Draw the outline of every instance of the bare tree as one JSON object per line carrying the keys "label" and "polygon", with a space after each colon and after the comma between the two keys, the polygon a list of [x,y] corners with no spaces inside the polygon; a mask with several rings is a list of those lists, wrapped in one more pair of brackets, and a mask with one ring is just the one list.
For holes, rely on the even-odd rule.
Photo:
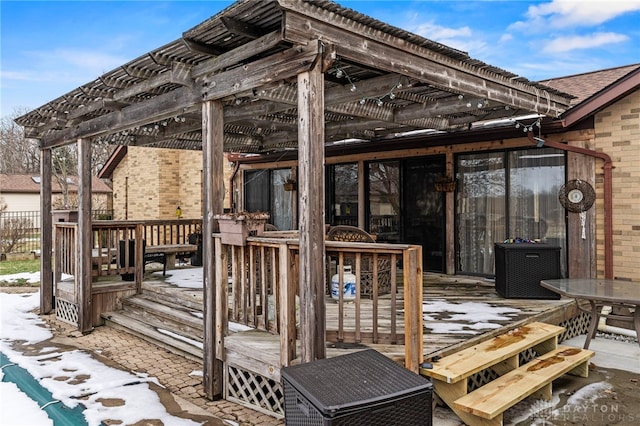
{"label": "bare tree", "polygon": [[55,179],[60,186],[63,198],[63,208],[66,209],[78,207],[70,205],[69,190],[69,185],[74,183],[71,179],[71,177],[77,175],[77,163],[78,165],[77,149],[75,145],[69,145],[57,148],[52,151],[52,165],[53,175]]}
{"label": "bare tree", "polygon": [[40,165],[40,152],[38,142],[35,140],[25,139],[23,129],[15,123],[14,119],[23,114],[27,111],[16,110],[11,116],[4,117],[0,119],[0,151],[2,154],[0,157],[0,173],[12,174],[25,173],[39,173]]}
{"label": "bare tree", "polygon": [[[40,174],[40,147],[38,141],[25,138],[23,128],[13,121],[18,117],[28,112],[25,108],[16,110],[12,115],[1,118],[0,137],[0,173],[11,174]],[[78,174],[77,167],[78,161],[76,143],[57,148],[52,151],[52,163],[54,177],[62,189],[64,208],[77,207],[71,205],[72,201],[69,197],[69,188],[70,178]],[[114,146],[103,142],[93,142],[92,147],[92,165],[91,169],[92,175],[96,176],[114,150]]]}
{"label": "bare tree", "polygon": [[3,200],[0,200],[0,254],[4,254],[11,253],[21,242],[25,238],[26,238],[33,227],[30,220],[26,218],[15,217],[9,216],[5,217],[4,211],[7,207]]}

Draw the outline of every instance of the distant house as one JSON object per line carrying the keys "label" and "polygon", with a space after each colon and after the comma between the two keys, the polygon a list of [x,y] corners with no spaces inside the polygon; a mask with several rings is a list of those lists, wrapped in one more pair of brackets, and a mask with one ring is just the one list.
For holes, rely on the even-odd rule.
{"label": "distant house", "polygon": [[[40,176],[36,174],[0,174],[0,203],[6,206],[6,212],[33,211],[40,211],[40,197],[41,193]],[[111,209],[111,199],[112,189],[105,183],[97,177],[92,177],[92,210],[106,210]],[[54,209],[62,207],[62,190],[59,184],[54,179],[52,183],[52,204]],[[78,189],[78,178],[75,176],[68,177],[70,197],[73,199],[77,197]]]}
{"label": "distant house", "polygon": [[[165,149],[129,146],[119,146],[114,151],[98,175],[99,178],[111,180],[113,189],[113,207],[115,220],[133,220],[172,219],[176,218],[177,208],[180,207],[181,217],[195,219],[202,217],[202,150]],[[228,184],[226,187],[224,204],[225,208],[230,208]],[[225,182],[229,182],[232,172],[228,164],[225,168]]]}

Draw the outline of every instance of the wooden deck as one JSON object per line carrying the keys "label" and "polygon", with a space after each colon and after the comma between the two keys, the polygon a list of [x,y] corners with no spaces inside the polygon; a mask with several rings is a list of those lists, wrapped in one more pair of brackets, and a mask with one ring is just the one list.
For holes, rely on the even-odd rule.
{"label": "wooden deck", "polygon": [[[497,294],[493,283],[480,278],[424,274],[422,282],[423,351],[415,357],[422,363],[459,352],[518,327],[535,322],[565,326],[571,324],[559,340],[585,333],[587,328],[574,300],[549,300],[505,299]],[[182,287],[169,282],[160,274],[146,273],[141,293],[122,299],[122,310],[102,313],[101,317],[106,324],[134,334],[159,346],[204,363],[204,293],[190,277],[190,287]],[[224,363],[224,398],[279,418],[284,416],[280,371],[283,366],[282,337],[276,330],[248,327],[246,323],[235,322],[221,323],[224,330],[221,357]],[[374,349],[411,370],[406,364],[404,299],[404,288],[399,286],[394,297],[390,294],[379,295],[376,301],[364,298],[341,305],[329,295],[325,296],[326,316],[326,357],[333,357],[369,348]],[[270,325],[277,316],[276,298],[270,296],[254,308]],[[287,365],[301,363],[301,345],[299,339],[291,343],[295,355],[287,360]],[[476,387],[491,379],[490,374],[483,371],[470,379]],[[227,305],[230,317],[238,301],[232,293],[233,286],[230,282]],[[394,298],[396,306],[395,311],[390,307]],[[295,327],[292,333],[300,333],[300,327]],[[400,270],[397,282],[403,282]],[[119,286],[116,281],[107,285]],[[337,338],[341,332],[344,340]],[[260,382],[260,390],[254,387]]]}
{"label": "wooden deck", "polygon": [[[505,299],[497,294],[493,283],[481,278],[439,275],[426,273],[424,277],[423,298],[425,306],[436,303],[441,308],[454,307],[464,303],[473,303],[474,309],[483,309],[512,312],[487,322],[483,317],[476,320],[456,319],[459,313],[443,311],[435,313],[425,312],[426,316],[433,318],[438,325],[450,324],[449,331],[437,332],[431,328],[432,322],[425,319],[424,348],[423,354],[425,361],[437,356],[445,356],[501,334],[510,329],[535,321],[559,324],[579,314],[574,300],[566,299],[557,300]],[[225,347],[232,358],[259,357],[255,362],[278,366],[280,343],[278,335],[259,330],[241,331],[231,325],[230,329],[235,331],[225,338]],[[373,348],[399,362],[404,360],[404,344],[388,344],[342,343],[334,339],[338,320],[338,304],[327,295],[326,299],[328,340],[334,341],[327,343],[327,356],[331,357],[368,347]],[[202,290],[180,287],[155,279],[144,281],[143,291],[162,292],[179,304],[198,310],[202,309]],[[372,319],[370,301],[362,300],[361,327],[363,333],[372,330],[368,325]],[[398,290],[400,294],[397,300],[397,311],[396,326],[401,337],[404,325],[402,291]],[[343,320],[347,330],[354,319],[355,304],[346,304],[343,313]],[[381,296],[381,312],[389,312],[390,295]],[[378,317],[378,326],[388,327],[392,320],[388,316]],[[494,328],[475,329],[479,323],[486,323]],[[273,377],[279,381],[279,372],[277,372]],[[201,336],[192,336],[197,340],[201,340]]]}

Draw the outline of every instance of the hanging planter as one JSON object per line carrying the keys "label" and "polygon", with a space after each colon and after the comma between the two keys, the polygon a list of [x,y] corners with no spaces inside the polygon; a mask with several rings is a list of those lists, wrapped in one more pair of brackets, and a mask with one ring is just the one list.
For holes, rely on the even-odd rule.
{"label": "hanging planter", "polygon": [[285,192],[286,191],[292,191],[296,190],[297,186],[297,183],[295,179],[291,177],[287,177],[284,182],[283,184]]}
{"label": "hanging planter", "polygon": [[439,192],[451,192],[455,191],[456,187],[456,181],[453,179],[445,176],[438,179],[434,182],[435,190]]}
{"label": "hanging planter", "polygon": [[264,232],[264,226],[269,218],[269,214],[264,212],[239,212],[235,213],[227,213],[214,215],[214,219],[218,220],[219,230],[221,237],[222,244],[241,246],[246,245],[246,239],[250,236],[261,236]]}

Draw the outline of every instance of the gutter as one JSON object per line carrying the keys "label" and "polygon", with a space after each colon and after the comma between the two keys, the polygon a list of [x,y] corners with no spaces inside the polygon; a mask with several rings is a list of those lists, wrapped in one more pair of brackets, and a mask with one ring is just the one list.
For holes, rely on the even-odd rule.
{"label": "gutter", "polygon": [[[608,154],[580,147],[573,146],[562,143],[550,141],[544,141],[544,146],[550,147],[566,151],[573,152],[604,160],[603,171],[604,169],[604,210],[605,214],[604,219],[605,226],[604,247],[605,279],[613,279],[613,247],[612,194],[612,171],[613,167],[611,158]],[[527,134],[528,139],[536,146],[540,143],[534,139],[534,133],[530,131]]]}

